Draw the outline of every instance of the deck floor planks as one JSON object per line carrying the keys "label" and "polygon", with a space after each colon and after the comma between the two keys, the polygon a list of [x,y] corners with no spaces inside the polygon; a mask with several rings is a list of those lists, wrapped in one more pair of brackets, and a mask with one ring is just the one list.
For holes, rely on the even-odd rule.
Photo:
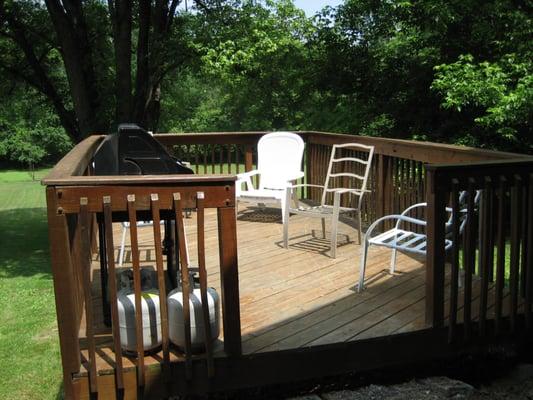
{"label": "deck floor planks", "polygon": [[[406,332],[424,328],[424,265],[419,260],[399,254],[396,277],[387,273],[391,253],[388,249],[372,247],[369,253],[366,277],[369,285],[361,294],[354,291],[358,278],[360,249],[356,229],[341,222],[339,228],[339,245],[336,259],[329,258],[329,230],[326,239],[322,238],[320,225],[316,220],[291,215],[289,251],[282,247],[282,226],[279,210],[253,210],[239,214],[237,226],[243,350],[245,354],[286,349],[381,336],[401,331]],[[220,292],[217,216],[215,210],[206,210],[205,231],[208,284]],[[103,326],[101,311],[97,319],[99,325],[97,341],[99,345],[98,365],[99,371],[112,370],[114,359],[110,330]],[[138,230],[142,266],[155,266],[155,255],[153,249],[153,227],[143,227]],[[191,265],[195,266],[197,258],[195,212],[191,218],[185,219]],[[96,312],[101,310],[101,294],[99,290],[99,264],[96,257],[92,265],[93,291]],[[115,224],[114,231],[116,250],[114,255],[117,260],[122,231],[121,224]],[[145,358],[147,365],[159,364],[162,356],[158,353]],[[124,268],[131,266],[131,256],[127,237]],[[223,356],[223,342],[217,341],[215,355]],[[128,357],[124,368],[134,368],[135,360]],[[173,350],[171,360],[182,360],[182,355]],[[473,311],[480,306],[473,304]]]}

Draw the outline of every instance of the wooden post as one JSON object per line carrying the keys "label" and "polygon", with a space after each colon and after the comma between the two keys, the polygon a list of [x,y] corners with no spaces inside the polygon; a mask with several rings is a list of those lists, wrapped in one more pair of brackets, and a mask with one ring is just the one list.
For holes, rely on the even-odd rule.
{"label": "wooden post", "polygon": [[444,278],[445,256],[445,209],[446,205],[445,198],[445,193],[439,189],[435,177],[435,170],[426,167],[427,191],[426,195],[427,203],[427,245],[426,268],[426,324],[435,328],[443,326],[444,318]]}
{"label": "wooden post", "polygon": [[73,397],[72,374],[80,371],[80,351],[78,338],[79,328],[77,323],[78,319],[75,297],[78,285],[73,273],[73,267],[70,257],[71,252],[70,248],[68,228],[65,215],[61,213],[57,206],[57,193],[55,187],[47,187],[46,191],[51,265],[53,276],[56,309],[62,361],[65,397],[68,399]]}
{"label": "wooden post", "polygon": [[376,219],[384,216],[391,213],[392,207],[387,204],[387,200],[391,199],[390,192],[392,189],[392,183],[390,177],[390,161],[388,157],[382,154],[378,154],[378,164],[376,182],[377,200],[377,204],[375,204],[376,210]]}
{"label": "wooden post", "polygon": [[252,170],[253,168],[253,147],[250,145],[246,145],[245,148],[245,172],[248,172]]}
{"label": "wooden post", "polygon": [[222,294],[221,292],[223,314],[224,346],[226,353],[230,356],[240,356],[242,351],[241,340],[240,313],[239,292],[238,269],[237,246],[236,219],[234,206],[218,208],[218,233],[219,239],[220,271]]}

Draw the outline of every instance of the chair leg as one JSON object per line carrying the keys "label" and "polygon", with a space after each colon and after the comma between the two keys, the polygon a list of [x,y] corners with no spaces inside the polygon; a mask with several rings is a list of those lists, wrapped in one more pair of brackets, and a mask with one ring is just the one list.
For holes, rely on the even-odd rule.
{"label": "chair leg", "polygon": [[392,249],[391,263],[390,266],[390,272],[391,276],[393,273],[394,275],[396,262],[397,254],[397,249]]}
{"label": "chair leg", "polygon": [[123,228],[121,244],[119,256],[119,266],[122,266],[123,264],[125,248],[125,242],[127,231],[128,228],[125,226],[123,226]]}
{"label": "chair leg", "polygon": [[285,192],[285,197],[282,201],[282,205],[283,219],[282,217],[283,225],[283,244],[286,249],[288,249],[288,241],[289,217],[289,212],[290,208],[289,206],[290,198],[291,194],[289,193],[290,189],[287,189],[286,194]]}
{"label": "chair leg", "polygon": [[337,234],[339,218],[340,196],[336,196],[334,200],[333,210],[331,222],[331,257],[336,259],[337,238]]}
{"label": "chair leg", "polygon": [[322,234],[322,235],[325,240],[326,236],[325,223],[325,218],[321,218]]}
{"label": "chair leg", "polygon": [[282,223],[285,224],[286,218],[286,209],[289,209],[288,204],[286,204],[286,201],[281,201],[281,209],[282,219]]}
{"label": "chair leg", "polygon": [[358,242],[360,246],[361,244],[361,236],[362,224],[361,211],[359,210],[357,211],[358,215]]}
{"label": "chair leg", "polygon": [[365,239],[365,243],[363,244],[361,257],[361,261],[359,275],[359,281],[357,287],[357,292],[361,292],[364,288],[364,278],[365,274],[366,262],[368,250],[369,245],[368,244]]}

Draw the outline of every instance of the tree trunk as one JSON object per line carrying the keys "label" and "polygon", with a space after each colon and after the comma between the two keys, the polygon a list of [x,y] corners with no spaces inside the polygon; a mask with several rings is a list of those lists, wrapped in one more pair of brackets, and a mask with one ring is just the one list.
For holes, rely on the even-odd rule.
{"label": "tree trunk", "polygon": [[94,133],[101,133],[107,130],[107,125],[103,120],[103,114],[100,109],[100,100],[96,82],[91,47],[89,42],[86,24],[80,0],[64,0],[62,5],[58,0],[45,0],[50,15],[62,50],[62,56],[72,97],[75,112],[78,122],[80,133],[82,138]]}
{"label": "tree trunk", "polygon": [[132,42],[131,38],[132,20],[132,0],[108,0],[110,18],[113,26],[116,74],[115,81],[116,109],[116,122],[119,123],[131,121],[132,115],[132,91],[131,52]]}

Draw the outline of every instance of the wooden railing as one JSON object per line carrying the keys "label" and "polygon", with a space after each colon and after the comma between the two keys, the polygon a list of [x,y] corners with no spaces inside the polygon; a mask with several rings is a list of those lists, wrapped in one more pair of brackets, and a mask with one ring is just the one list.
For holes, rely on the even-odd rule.
{"label": "wooden railing", "polygon": [[[429,165],[427,182],[428,222],[427,230],[428,238],[426,297],[426,318],[429,325],[439,327],[444,325],[447,305],[448,319],[449,341],[468,340],[472,337],[475,325],[477,335],[486,336],[489,329],[491,333],[498,334],[506,329],[510,332],[516,332],[519,314],[525,315],[526,329],[531,330],[531,308],[533,297],[533,160],[529,158],[522,160],[497,161],[446,165]],[[449,258],[451,267],[449,283],[449,293],[445,292],[445,239],[451,240],[453,244]],[[457,329],[459,309],[462,314],[463,333],[460,337]],[[447,229],[445,222],[450,218],[445,209],[447,205],[451,207],[453,217],[451,225]],[[459,204],[461,191],[466,195],[466,204]],[[493,320],[488,322],[489,310],[493,310]],[[462,229],[461,225],[463,218],[467,218]],[[475,202],[477,194],[480,198],[479,203]],[[478,302],[472,301],[475,295]],[[472,304],[478,304],[477,310]]]}
{"label": "wooden railing", "polygon": [[[527,323],[531,325],[533,230],[533,220],[532,161],[515,161],[518,155],[449,145],[317,132],[298,132],[307,144],[302,167],[305,171],[304,183],[324,184],[332,144],[355,142],[375,146],[375,155],[363,208],[363,219],[367,224],[384,215],[397,213],[413,203],[428,201],[427,213],[414,216],[427,219],[428,245],[426,291],[426,318],[428,327],[439,329],[446,323],[445,307],[449,307],[448,325],[450,340],[457,340],[457,315],[460,308],[459,284],[460,264],[464,272],[464,337],[471,337],[473,323],[470,311],[472,294],[472,277],[475,271],[481,276],[479,334],[485,332],[487,309],[494,301],[496,330],[504,329],[503,288],[507,283],[504,272],[506,245],[510,242],[510,330],[515,328],[520,313],[525,312]],[[198,209],[198,233],[203,231],[202,209],[216,208],[218,216],[219,246],[225,352],[231,356],[240,355],[241,349],[235,208],[235,173],[252,170],[257,162],[257,142],[265,132],[164,134],[154,136],[178,157],[188,161],[198,176],[163,175],[153,176],[91,176],[91,159],[102,137],[93,136],[76,146],[53,170],[43,182],[47,187],[48,221],[61,352],[67,398],[72,397],[72,375],[79,372],[83,362],[90,376],[90,391],[98,392],[94,358],[94,344],[91,317],[93,313],[89,274],[92,254],[96,251],[96,219],[109,228],[112,221],[128,220],[133,228],[137,219],[153,219],[157,273],[163,271],[158,220],[169,215],[180,225],[181,208]],[[458,214],[457,196],[464,189],[470,197],[468,223],[460,240],[456,224],[451,231],[445,231],[446,204]],[[444,246],[446,235],[452,235],[454,245],[451,255],[451,278],[446,278]],[[81,357],[79,329],[85,314],[88,357]],[[121,376],[119,337],[114,329],[117,385]],[[136,303],[139,298],[139,260],[133,256]],[[142,350],[138,348],[137,380],[142,383],[144,378]],[[313,188],[300,196],[318,202],[321,193]],[[100,236],[110,254],[114,246],[111,234]],[[483,192],[480,210],[471,202],[477,189]],[[206,348],[207,371],[213,371],[212,350]],[[109,280],[111,304],[115,304],[116,282]],[[163,367],[168,364],[168,338],[164,338]],[[136,228],[131,230],[132,255],[136,254]],[[489,301],[487,283],[495,282],[494,299]],[[111,309],[112,326],[116,326],[116,310]],[[185,358],[190,372],[190,352],[186,349]],[[108,261],[111,277],[114,267],[113,256]],[[497,249],[497,263],[493,264],[493,246]],[[201,273],[201,286],[205,289],[205,273]],[[200,265],[205,255],[199,254]],[[449,295],[444,291],[449,284]],[[188,269],[182,264],[182,273]]]}
{"label": "wooden railing", "polygon": [[[222,319],[224,334],[224,349],[227,356],[240,356],[241,342],[235,209],[235,177],[228,175],[206,176],[90,176],[90,161],[100,138],[91,137],[79,145],[60,162],[43,182],[47,187],[48,222],[56,303],[66,398],[74,398],[73,375],[86,371],[89,378],[89,391],[94,394],[99,392],[95,324],[95,294],[91,278],[92,265],[96,246],[96,220],[100,220],[100,258],[108,269],[101,286],[102,298],[109,293],[113,340],[114,365],[117,391],[125,390],[117,306],[117,285],[115,273],[114,246],[111,222],[128,221],[130,226],[136,318],[136,337],[142,338],[141,284],[137,220],[152,220],[161,313],[162,350],[163,356],[162,368],[167,377],[170,366],[168,328],[160,220],[174,220],[178,231],[180,270],[182,276],[185,318],[190,314],[188,298],[189,279],[183,230],[182,209],[193,209],[197,211],[197,242],[201,297],[207,297],[207,277],[205,269],[204,230],[204,209],[217,209],[222,307]],[[143,340],[137,340],[136,358],[137,386],[144,387],[145,375]],[[192,374],[190,330],[185,320],[185,344],[184,355],[188,376]],[[208,374],[214,374],[213,350],[207,342],[205,354]],[[205,300],[203,313],[205,318],[207,303]],[[209,330],[209,322],[203,326]],[[80,334],[80,327],[86,330]],[[109,283],[108,291],[104,282]]]}

